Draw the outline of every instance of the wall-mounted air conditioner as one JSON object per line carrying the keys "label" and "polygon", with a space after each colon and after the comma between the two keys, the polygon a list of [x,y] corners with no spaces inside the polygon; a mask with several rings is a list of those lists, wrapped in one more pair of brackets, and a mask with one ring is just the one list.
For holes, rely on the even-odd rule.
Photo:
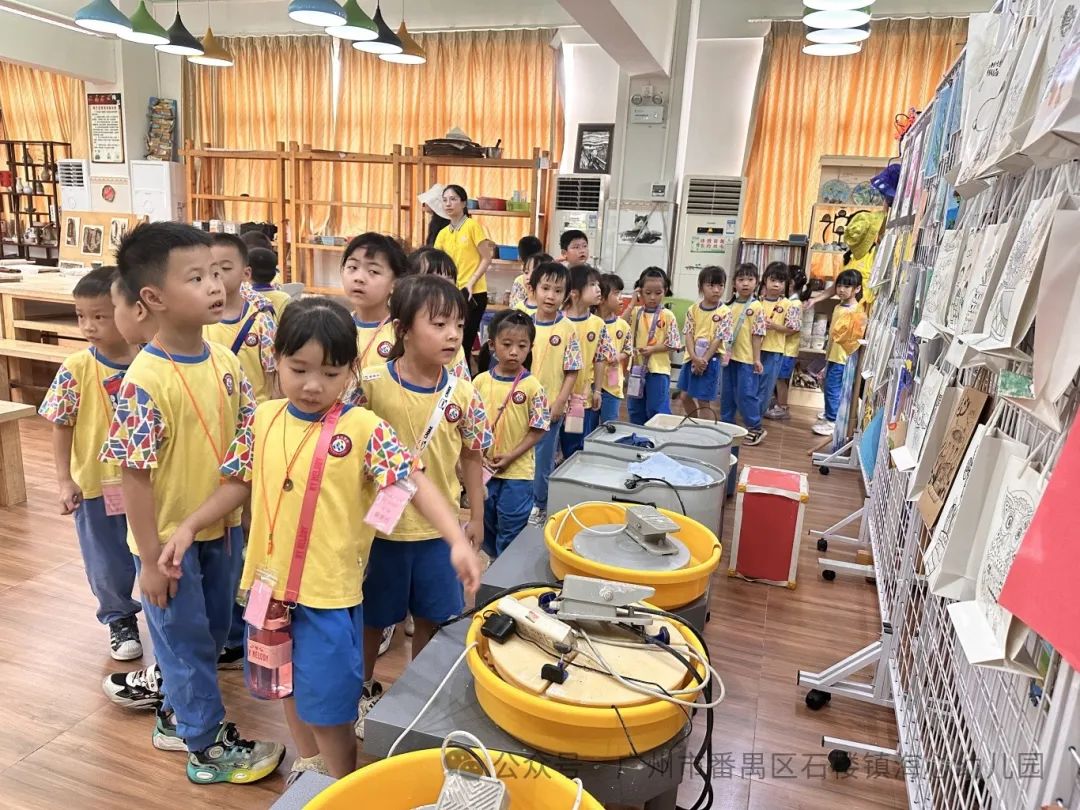
{"label": "wall-mounted air conditioner", "polygon": [[139,217],[147,216],[150,221],[185,221],[184,213],[186,196],[184,185],[184,166],[179,163],[155,160],[131,160],[132,213]]}
{"label": "wall-mounted air conditioner", "polygon": [[596,175],[561,175],[556,177],[556,195],[552,221],[549,226],[547,252],[557,259],[561,256],[560,235],[567,230],[576,229],[585,232],[589,239],[591,259],[594,264],[599,260],[601,251],[603,216],[606,194],[607,177]]}
{"label": "wall-mounted air conditioner", "polygon": [[91,211],[91,205],[89,161],[81,159],[62,159],[57,161],[57,176],[60,189],[60,205],[62,211]]}
{"label": "wall-mounted air conditioner", "polygon": [[674,295],[697,301],[697,276],[702,268],[709,265],[721,266],[727,271],[729,288],[736,260],[741,224],[745,178],[739,177],[686,175],[681,182],[681,217],[679,222],[673,271]]}

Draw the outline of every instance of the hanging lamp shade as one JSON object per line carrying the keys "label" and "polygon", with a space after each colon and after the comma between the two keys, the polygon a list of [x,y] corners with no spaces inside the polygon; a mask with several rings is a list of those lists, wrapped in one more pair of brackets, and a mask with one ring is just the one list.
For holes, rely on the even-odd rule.
{"label": "hanging lamp shade", "polygon": [[200,55],[193,55],[188,57],[189,61],[196,64],[213,67],[231,67],[234,63],[232,58],[219,39],[213,33],[209,25],[201,43],[204,52]]}
{"label": "hanging lamp shade", "polygon": [[867,8],[873,4],[876,0],[803,0],[805,6],[810,9],[825,11],[840,11],[855,10]]}
{"label": "hanging lamp shade", "polygon": [[378,28],[374,21],[363,10],[358,4],[356,0],[346,0],[343,9],[345,13],[345,20],[342,24],[326,27],[326,33],[337,38],[355,41],[374,40],[378,35]]}
{"label": "hanging lamp shade", "polygon": [[130,30],[118,32],[118,36],[122,39],[142,44],[157,45],[168,43],[168,32],[154,18],[147,8],[145,0],[141,0],[136,10],[132,15],[130,19],[131,26]]}
{"label": "hanging lamp shade", "polygon": [[803,16],[803,21],[808,27],[820,29],[828,28],[833,29],[854,28],[869,23],[871,16],[867,9],[854,9],[852,10],[833,10],[813,11]]}
{"label": "hanging lamp shade", "polygon": [[184,26],[178,10],[174,20],[168,31],[169,42],[156,46],[157,50],[167,53],[184,56],[200,55],[204,51],[199,41]]}
{"label": "hanging lamp shade", "polygon": [[378,29],[377,39],[353,42],[353,47],[358,50],[378,54],[398,54],[404,50],[401,41],[386,23],[381,13],[381,6],[377,6],[373,19]]}
{"label": "hanging lamp shade", "polygon": [[332,0],[291,0],[288,9],[288,17],[300,23],[326,28],[325,27],[341,25],[346,19],[346,14],[340,5]]}
{"label": "hanging lamp shade", "polygon": [[870,36],[869,24],[855,28],[837,29],[809,29],[805,38],[813,43],[854,43],[866,40]]}
{"label": "hanging lamp shade", "polygon": [[404,19],[400,24],[397,34],[403,50],[399,53],[382,53],[378,57],[384,61],[402,64],[422,64],[426,62],[426,56],[421,46],[408,31]]}
{"label": "hanging lamp shade", "polygon": [[125,15],[109,0],[93,0],[88,4],[82,7],[74,14],[74,20],[77,25],[88,30],[104,33],[117,34],[130,31],[133,26]]}

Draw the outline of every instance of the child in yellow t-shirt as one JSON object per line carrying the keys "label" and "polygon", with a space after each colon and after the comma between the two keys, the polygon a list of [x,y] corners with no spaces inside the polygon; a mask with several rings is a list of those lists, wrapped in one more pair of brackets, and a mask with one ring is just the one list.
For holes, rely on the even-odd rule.
{"label": "child in yellow t-shirt", "polygon": [[656,415],[670,413],[670,375],[671,369],[670,352],[682,348],[677,320],[672,312],[662,306],[663,298],[671,292],[666,273],[658,267],[651,267],[643,271],[638,281],[641,305],[632,311],[629,319],[633,349],[631,377],[640,377],[640,389],[635,393],[635,379],[628,380],[627,405],[630,421],[640,426]]}
{"label": "child in yellow t-shirt", "polygon": [[282,319],[276,342],[282,392],[287,397],[259,405],[251,425],[236,436],[220,468],[225,483],[184,521],[161,553],[162,570],[179,578],[182,560],[196,533],[251,498],[252,526],[239,590],[248,592],[258,579],[271,588],[273,599],[284,600],[295,548],[295,541],[317,446],[324,430],[330,433],[300,584],[291,613],[293,692],[282,704],[299,756],[292,771],[318,770],[340,779],[355,769],[356,743],[354,728],[363,687],[363,579],[375,530],[364,520],[378,493],[408,480],[415,491],[411,504],[453,544],[457,573],[472,591],[479,578],[479,562],[457,523],[455,512],[428,477],[414,467],[414,459],[391,426],[367,409],[339,402],[358,356],[355,326],[346,308],[326,298],[308,298],[291,305]]}
{"label": "child in yellow t-shirt", "polygon": [[260,403],[270,398],[273,388],[274,363],[273,345],[276,323],[271,303],[261,296],[252,303],[241,294],[241,284],[245,282],[248,274],[248,258],[246,245],[235,235],[222,233],[213,235],[212,253],[225,289],[225,301],[220,320],[203,328],[205,339],[225,347],[237,356],[254,392],[256,402]]}
{"label": "child in yellow t-shirt", "polygon": [[622,299],[623,281],[617,274],[609,273],[600,276],[601,301],[597,311],[604,322],[616,354],[616,360],[607,365],[604,377],[599,421],[601,425],[619,419],[624,393],[624,365],[633,352],[629,325],[620,315],[623,304]]}
{"label": "child in yellow t-shirt", "polygon": [[[680,371],[678,389],[683,393],[684,409],[689,415],[712,409],[719,394],[721,359],[725,345],[731,338],[731,316],[729,308],[722,303],[726,274],[722,267],[706,266],[698,274],[698,287],[701,301],[688,309],[683,330],[683,337],[687,358]],[[719,414],[713,410],[712,417],[717,419]]]}
{"label": "child in yellow t-shirt", "polygon": [[390,321],[390,298],[397,281],[415,272],[398,242],[389,236],[368,231],[353,238],[343,252],[341,270],[342,287],[351,304],[353,318],[357,328],[359,360],[357,368],[385,364],[390,356],[395,342],[394,328]]}
{"label": "child in yellow t-shirt", "polygon": [[508,305],[513,308],[528,299],[528,280],[531,272],[540,262],[534,261],[532,257],[544,256],[542,242],[536,236],[528,235],[521,238],[518,243],[518,257],[522,264],[522,272],[514,279],[511,289]]}
{"label": "child in yellow t-shirt", "polygon": [[564,313],[574,326],[582,353],[582,368],[576,379],[568,409],[580,408],[583,412],[580,421],[573,423],[569,420],[564,421],[560,441],[563,458],[566,459],[584,447],[584,438],[599,425],[602,391],[608,365],[617,363],[616,352],[603,318],[593,312],[601,302],[600,273],[590,265],[578,265],[570,269],[569,293]]}
{"label": "child in yellow t-shirt", "polygon": [[243,540],[237,512],[211,522],[193,538],[197,541],[181,561],[183,578],[171,579],[157,568],[162,546],[186,518],[219,487],[219,465],[236,434],[246,428],[255,407],[254,396],[237,357],[225,347],[203,341],[203,327],[222,318],[225,295],[209,234],[173,221],[140,225],[125,236],[117,253],[118,266],[126,288],[136,292],[158,320],[158,336],[133,359],[121,386],[108,439],[99,459],[119,465],[128,522],[128,546],[135,555],[143,607],[163,684],[164,702],[157,712],[152,744],[158,749],[187,751],[188,780],[202,785],[217,782],[252,783],[272,774],[286,754],[283,744],[243,741],[234,724],[225,720],[216,664],[228,637],[243,558]]}
{"label": "child in yellow t-shirt", "polygon": [[111,656],[117,660],[133,660],[143,655],[136,617],[141,605],[132,596],[136,570],[128,545],[126,517],[106,497],[108,488],[118,486],[120,467],[99,462],[98,455],[106,439],[114,412],[114,396],[118,394],[123,376],[139,349],[127,342],[116,326],[110,292],[119,271],[112,266],[95,269],[79,280],[73,291],[77,323],[91,347],[69,355],[60,367],[38,411],[53,424],[52,432],[61,514],[73,514],[86,575],[98,604],[97,619],[109,627]]}
{"label": "child in yellow t-shirt", "polygon": [[560,310],[564,302],[570,273],[562,264],[550,262],[541,264],[533,271],[530,281],[537,305],[534,321],[536,335],[533,344],[531,369],[548,395],[551,411],[551,427],[537,446],[535,454],[536,466],[534,480],[534,505],[529,521],[541,525],[546,518],[548,479],[554,467],[558,439],[569,398],[583,365],[581,348],[574,325]]}
{"label": "child in yellow t-shirt", "polygon": [[758,283],[758,269],[753,263],[741,263],[734,273],[735,296],[729,303],[732,320],[732,340],[723,361],[724,367],[721,390],[721,421],[735,423],[737,410],[742,416],[748,434],[742,443],[750,446],[758,444],[767,435],[761,424],[761,376],[763,372],[761,357],[761,345],[767,331],[763,305],[754,296]]}
{"label": "child in yellow t-shirt", "polygon": [[[780,371],[776,383],[776,406],[765,414],[765,418],[784,420],[790,419],[788,400],[791,380],[797,363],[800,345],[801,322],[798,330],[789,333],[785,338],[784,356],[780,364]],[[804,301],[809,298],[809,290],[804,293],[808,280],[805,271],[798,265],[790,265],[789,269],[791,281],[790,285],[792,308],[798,308],[801,319],[804,312]]]}
{"label": "child in yellow t-shirt", "polygon": [[291,296],[280,288],[275,279],[278,273],[277,254],[266,248],[257,247],[248,249],[248,265],[250,272],[251,287],[254,292],[258,293],[270,301],[274,309],[275,319],[279,321],[286,307],[292,300]]}
{"label": "child in yellow t-shirt", "polygon": [[759,395],[764,418],[781,419],[788,417],[786,411],[768,408],[782,370],[790,337],[794,335],[797,341],[802,324],[801,303],[789,297],[790,276],[788,265],[782,262],[773,262],[767,266],[763,286],[762,304],[764,308],[767,331],[762,343],[761,354],[763,370]]}
{"label": "child in yellow t-shirt", "polygon": [[[461,346],[466,300],[449,280],[432,275],[415,275],[399,281],[391,301],[391,318],[398,337],[390,362],[362,369],[358,402],[389,423],[448,503],[459,504],[461,489],[456,468],[458,461],[472,513],[465,530],[474,547],[481,546],[484,524],[483,453],[493,442],[483,404],[470,381],[449,374],[447,367]],[[373,676],[383,630],[405,619],[407,612],[415,618],[412,650],[414,659],[433,636],[439,624],[464,610],[464,595],[454,569],[454,540],[409,504],[393,532],[375,537],[364,587],[365,614],[364,621],[365,692],[356,731],[362,738],[364,717],[382,693]]]}
{"label": "child in yellow t-shirt", "polygon": [[834,309],[831,320],[824,387],[825,409],[823,417],[812,427],[813,432],[820,435],[832,435],[843,391],[843,378],[845,366],[850,356],[858,350],[859,342],[865,334],[867,318],[865,311],[859,304],[857,297],[862,285],[862,279],[857,270],[845,270],[836,278],[836,294],[840,301]]}
{"label": "child in yellow t-shirt", "polygon": [[[416,273],[436,275],[447,279],[456,285],[457,277],[457,269],[451,257],[445,252],[434,247],[424,246],[411,253],[408,258],[410,265]],[[463,347],[459,349],[453,362],[448,368],[450,373],[468,380],[472,378]]]}
{"label": "child in yellow t-shirt", "polygon": [[530,317],[513,309],[497,313],[490,326],[490,348],[496,363],[491,371],[480,374],[473,382],[492,421],[494,440],[488,451],[487,467],[494,474],[488,482],[484,516],[484,550],[494,559],[511,543],[526,525],[534,503],[535,447],[550,427],[550,415],[547,397],[542,385],[523,365],[531,351],[536,329]]}

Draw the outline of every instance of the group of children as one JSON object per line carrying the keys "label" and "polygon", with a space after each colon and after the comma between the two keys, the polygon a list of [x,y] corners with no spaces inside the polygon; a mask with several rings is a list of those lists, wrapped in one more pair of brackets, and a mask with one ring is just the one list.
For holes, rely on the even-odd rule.
{"label": "group of children", "polygon": [[67,358],[40,409],[53,423],[61,508],[74,516],[86,570],[115,659],[130,660],[142,655],[132,591],[136,578],[157,661],[141,671],[109,675],[103,687],[117,704],[155,710],[153,746],[187,753],[187,776],[195,783],[256,781],[275,771],[285,754],[281,743],[244,740],[227,718],[215,670],[242,666],[251,680],[251,633],[285,617],[291,638],[291,694],[282,704],[299,755],[291,771],[318,770],[339,777],[353,770],[366,715],[382,695],[375,662],[394,625],[411,619],[414,658],[444,622],[459,614],[480,580],[480,548],[493,558],[503,552],[529,521],[546,518],[548,480],[559,452],[568,458],[595,425],[618,417],[624,399],[633,422],[669,411],[670,351],[689,347],[679,386],[697,409],[714,402],[723,375],[722,419],[733,422],[737,408],[760,441],[760,399],[783,374],[799,303],[787,297],[787,270],[767,269],[763,298],[758,299],[756,269],[743,265],[735,273],[736,298],[723,305],[724,271],[707,267],[698,278],[702,301],[690,309],[683,330],[663,303],[669,285],[665,272],[649,267],[636,282],[638,301],[623,319],[622,279],[588,266],[588,239],[580,232],[564,235],[562,263],[540,253],[540,242],[523,242],[525,276],[518,301],[491,320],[482,372],[471,380],[462,334],[468,311],[449,255],[428,247],[407,257],[396,239],[376,233],[360,234],[343,251],[340,282],[350,309],[322,296],[293,301],[273,284],[277,258],[267,244],[251,247],[235,235],[210,235],[177,222],[141,225],[123,238],[115,267],[96,269],[73,290],[79,325],[90,347]]}

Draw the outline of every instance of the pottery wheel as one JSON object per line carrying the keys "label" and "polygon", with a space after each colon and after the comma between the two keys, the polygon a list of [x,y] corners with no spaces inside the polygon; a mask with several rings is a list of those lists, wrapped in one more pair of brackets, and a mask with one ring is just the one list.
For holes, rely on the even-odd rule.
{"label": "pottery wheel", "polygon": [[638,571],[666,571],[682,569],[690,563],[691,555],[686,546],[675,537],[668,535],[668,539],[676,548],[676,553],[662,556],[651,553],[643,548],[624,531],[617,534],[609,533],[619,528],[621,524],[604,524],[580,531],[572,541],[573,550],[582,557],[601,564]]}

